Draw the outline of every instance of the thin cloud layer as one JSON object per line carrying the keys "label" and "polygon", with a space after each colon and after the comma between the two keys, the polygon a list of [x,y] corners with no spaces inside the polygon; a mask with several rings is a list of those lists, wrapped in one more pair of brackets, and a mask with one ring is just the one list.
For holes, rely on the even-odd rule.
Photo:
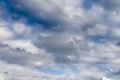
{"label": "thin cloud layer", "polygon": [[91,1],[83,0],[64,0],[60,1],[54,0],[43,0],[45,1],[37,0],[23,0],[19,1],[13,0],[9,1],[5,1],[1,0],[0,3],[0,66],[0,72],[3,73],[6,79],[4,80],[18,80],[20,79],[25,80],[29,80],[29,79],[33,80],[37,79],[44,80],[68,80],[66,79],[75,80],[111,80],[113,79],[118,80],[119,76],[120,66],[119,67],[120,62],[119,55],[120,49],[120,43],[119,38],[120,40],[119,15],[120,17],[119,10],[119,1],[115,0],[89,0]]}

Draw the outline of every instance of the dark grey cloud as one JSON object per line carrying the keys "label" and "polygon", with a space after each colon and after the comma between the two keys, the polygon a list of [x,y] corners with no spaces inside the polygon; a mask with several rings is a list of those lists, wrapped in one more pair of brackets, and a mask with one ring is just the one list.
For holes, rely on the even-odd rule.
{"label": "dark grey cloud", "polygon": [[[29,1],[31,0],[27,1],[29,0],[20,1],[12,0],[10,1],[13,6],[17,9],[21,11],[25,12],[29,15],[33,17],[31,18],[34,18],[39,21],[42,21],[45,25],[52,26],[50,27],[60,25],[66,23],[67,19],[66,21],[67,16],[63,11],[59,2],[55,1],[46,1],[48,0],[42,1],[37,1],[39,0],[31,1],[33,0]],[[23,3],[28,3],[27,5]]]}
{"label": "dark grey cloud", "polygon": [[114,10],[119,10],[120,5],[119,7],[120,4],[120,1],[116,0],[104,0],[103,2],[106,9],[116,11]]}
{"label": "dark grey cloud", "polygon": [[91,0],[87,2],[87,0],[85,0],[86,4],[84,4],[88,7],[89,6],[90,7],[94,5],[95,4],[100,5],[106,9],[106,10],[110,11],[114,11],[119,10],[120,5],[119,7],[120,3],[120,1],[116,0]]}

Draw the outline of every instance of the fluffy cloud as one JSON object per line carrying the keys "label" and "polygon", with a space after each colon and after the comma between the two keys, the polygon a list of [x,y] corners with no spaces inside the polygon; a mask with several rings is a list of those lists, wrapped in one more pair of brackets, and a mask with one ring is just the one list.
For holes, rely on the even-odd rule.
{"label": "fluffy cloud", "polygon": [[88,34],[92,36],[99,35],[106,35],[107,33],[107,29],[108,31],[107,27],[101,24],[99,25],[100,24],[96,24],[96,26],[92,28],[89,28],[88,30]]}
{"label": "fluffy cloud", "polygon": [[[90,80],[111,79],[113,78],[117,80],[119,77],[119,72],[120,56],[119,51],[120,53],[119,38],[120,34],[119,23],[119,1],[115,0],[92,0],[87,2],[87,4],[85,0],[64,0],[60,1],[54,0],[43,0],[45,1],[37,0],[23,0],[21,1],[11,0],[10,3],[5,1],[0,2],[0,10],[1,8],[0,15],[0,66],[0,70],[6,73],[8,80],[14,80],[18,79],[27,80],[31,79],[32,80],[36,79],[47,80],[47,79],[52,80],[64,79],[79,80]],[[36,24],[30,24],[29,19],[35,19],[39,21],[37,22],[31,22]],[[41,21],[45,24],[39,23]],[[59,74],[61,71],[63,74]],[[110,77],[106,75],[112,75]],[[9,11],[12,9],[14,11]]]}
{"label": "fluffy cloud", "polygon": [[1,22],[0,25],[0,34],[1,32],[0,37],[1,35],[0,40],[6,40],[12,38],[14,36],[13,32],[11,32],[9,28],[8,28],[6,24],[3,23],[5,22]]}
{"label": "fluffy cloud", "polygon": [[13,41],[14,40],[10,41],[7,41],[4,43],[3,44],[7,45],[14,49],[19,48],[25,50],[27,52],[35,54],[40,52],[40,50],[38,48],[34,47],[30,41],[21,40],[17,40]]}

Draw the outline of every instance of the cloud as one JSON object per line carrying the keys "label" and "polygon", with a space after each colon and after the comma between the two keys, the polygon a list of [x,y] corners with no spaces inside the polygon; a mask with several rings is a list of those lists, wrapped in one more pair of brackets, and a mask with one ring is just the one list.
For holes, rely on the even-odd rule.
{"label": "cloud", "polygon": [[107,1],[104,0],[105,5],[104,3],[105,8],[109,10],[113,10],[114,11],[115,10],[119,10],[119,7],[120,1],[114,0],[105,0]]}
{"label": "cloud", "polygon": [[13,32],[10,31],[8,27],[5,27],[8,25],[4,24],[4,22],[1,22],[0,27],[0,34],[1,32],[0,37],[1,35],[0,40],[4,40],[9,39],[13,37],[14,37],[14,36]]}
{"label": "cloud", "polygon": [[13,28],[16,33],[20,34],[24,34],[30,30],[24,26],[26,25],[21,22],[17,22],[13,24]]}
{"label": "cloud", "polygon": [[[92,0],[87,3],[83,2],[86,0],[76,0],[78,1],[70,0],[65,0],[59,1],[53,0],[47,1],[49,0],[40,1],[42,0],[25,0],[21,1],[11,0],[9,4],[8,2],[1,3],[0,20],[0,66],[0,70],[8,72],[7,76],[12,76],[7,80],[13,80],[20,79],[24,80],[45,79],[54,80],[63,79],[80,80],[78,79],[85,80],[89,79],[92,80],[98,80],[107,78],[106,75],[110,73],[113,76],[117,74],[118,75],[119,70],[120,56],[119,51],[120,46],[118,46],[120,33],[119,32],[119,10],[118,12],[119,5],[119,1],[114,0],[101,0],[103,1]],[[39,20],[45,22],[45,24],[35,22],[35,24],[30,24],[29,20],[30,18]],[[51,74],[56,71],[64,72],[64,75],[59,75]],[[10,11],[9,7],[15,10],[12,15]],[[23,13],[26,13],[31,16],[29,19],[27,15],[22,16]],[[43,68],[47,70],[47,74],[43,71],[41,72]],[[49,27],[44,25],[49,23]],[[88,9],[87,4],[90,4]],[[14,17],[18,15],[20,17]],[[117,79],[116,75],[114,78]]]}
{"label": "cloud", "polygon": [[33,54],[37,54],[37,53],[41,51],[37,48],[35,47],[34,47],[30,41],[21,40],[17,40],[13,41],[14,40],[10,41],[7,41],[4,43],[3,44],[7,45],[14,49],[19,48],[25,50],[27,52],[29,52]]}
{"label": "cloud", "polygon": [[[17,8],[28,12],[29,14],[30,12],[30,15],[34,17],[40,19],[38,20],[46,21],[46,24],[48,21],[48,24],[53,24],[53,26],[58,24],[55,23],[61,23],[62,21],[62,24],[65,20],[64,18],[63,20],[63,16],[65,18],[66,17],[64,13],[63,12],[61,6],[62,8],[62,3],[64,2],[60,3],[59,1],[53,1],[55,0],[50,1],[44,0],[46,1],[43,1],[39,0],[41,1],[37,0],[34,1],[30,0],[31,1],[26,0],[22,1],[17,1],[13,0],[10,2],[14,4],[13,5]],[[28,3],[29,1],[29,4],[25,5],[24,4],[24,3]],[[30,6],[33,5],[35,6]]]}
{"label": "cloud", "polygon": [[100,24],[96,24],[96,26],[92,28],[89,28],[88,30],[88,34],[92,36],[99,35],[103,35],[103,36],[107,34],[108,31],[106,30],[108,30],[107,27],[101,24],[99,25]]}

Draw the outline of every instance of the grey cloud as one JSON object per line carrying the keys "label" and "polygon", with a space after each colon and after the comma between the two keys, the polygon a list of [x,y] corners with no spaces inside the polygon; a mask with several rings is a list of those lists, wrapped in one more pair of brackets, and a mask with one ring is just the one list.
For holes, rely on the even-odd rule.
{"label": "grey cloud", "polygon": [[47,37],[40,37],[39,35],[38,40],[41,40],[38,42],[34,43],[37,47],[42,48],[43,48],[49,52],[50,52],[51,55],[53,55],[55,62],[57,63],[61,62],[59,63],[63,62],[61,63],[67,63],[74,62],[67,57],[70,56],[74,56],[75,57],[79,53],[76,52],[76,48],[72,42],[73,41],[69,41],[69,36],[63,37],[66,35],[62,34],[63,35],[59,34],[55,34]]}
{"label": "grey cloud", "polygon": [[[7,46],[3,47],[3,45],[0,51],[1,54],[0,55],[1,56],[0,59],[7,62],[8,63],[12,64],[25,65],[32,65],[30,66],[34,65],[38,66],[38,65],[34,63],[45,59],[46,57],[46,55],[32,55],[32,54],[27,52],[23,49],[19,48],[13,49],[8,46],[6,47]],[[41,66],[43,64],[41,61]]]}
{"label": "grey cloud", "polygon": [[[8,20],[1,19],[1,24],[9,23],[9,27],[8,25],[2,25],[0,28],[1,33],[3,32],[6,33],[5,35],[1,34],[3,36],[0,39],[0,64],[1,64],[0,68],[8,71],[15,75],[14,79],[23,79],[21,80],[34,79],[30,76],[38,76],[34,78],[40,79],[43,78],[54,80],[62,79],[81,80],[88,80],[86,79],[98,80],[102,79],[107,73],[105,72],[108,70],[102,70],[96,65],[101,65],[105,67],[109,68],[113,70],[119,71],[119,65],[120,61],[119,57],[120,47],[115,43],[119,42],[119,37],[120,35],[119,30],[119,19],[116,19],[119,17],[119,13],[112,9],[119,7],[119,1],[107,0],[102,4],[98,5],[97,3],[94,5],[88,10],[84,10],[81,6],[82,2],[82,0],[78,0],[75,2],[74,0],[70,0],[70,3],[66,0],[66,4],[64,4],[64,1],[56,1],[50,0],[52,1],[44,0],[46,1],[37,0],[28,2],[28,0],[20,1],[11,0],[11,4],[13,1],[13,5],[19,9],[26,11],[32,15],[32,16],[40,18],[46,21],[49,21],[56,24],[59,24],[55,29],[59,31],[60,32],[58,32],[54,30],[50,31],[45,29],[42,29],[40,24],[34,25],[30,25],[26,23],[22,18],[21,21],[17,21],[11,20],[11,22],[6,21]],[[44,74],[40,74],[41,72],[37,70],[41,67],[45,67],[52,68],[65,71],[65,75],[60,76],[56,76],[49,73]],[[94,38],[100,39],[100,43],[95,40]],[[62,65],[65,67],[61,69],[58,65]],[[63,31],[60,31],[57,29],[62,29],[58,27],[62,27]],[[105,17],[110,17],[107,19],[103,18]],[[102,40],[102,38],[106,39],[106,41]],[[3,11],[4,13],[8,13],[9,12]],[[35,74],[35,75],[32,74],[33,70]],[[114,6],[112,8],[110,4]],[[106,9],[110,9],[107,12]],[[21,70],[23,72],[20,74]],[[30,3],[31,4],[26,4],[26,3]],[[67,21],[66,23],[66,19],[67,17]],[[14,67],[16,67],[15,71]],[[112,75],[114,76],[114,72]],[[77,5],[80,4],[80,6]],[[4,68],[7,67],[7,69]],[[109,5],[104,5],[107,4]]]}
{"label": "grey cloud", "polygon": [[[120,5],[120,1],[116,0],[92,0],[91,5],[93,6],[95,4],[103,6],[106,10],[111,11],[116,11],[117,10],[118,11],[120,6],[118,5]],[[90,4],[89,2],[88,4]]]}
{"label": "grey cloud", "polygon": [[120,5],[119,7],[120,3],[120,1],[116,0],[104,0],[104,4],[105,8],[109,10],[114,10],[112,11],[117,10],[119,10]]}
{"label": "grey cloud", "polygon": [[[51,23],[52,26],[56,26],[62,23],[62,24],[66,22],[65,18],[66,18],[67,15],[64,13],[61,7],[63,6],[57,1],[51,0],[53,1],[44,0],[46,1],[37,0],[31,1],[33,0],[27,0],[21,1],[11,0],[12,5],[17,8],[21,10],[26,12],[26,10],[28,14],[34,17],[39,20],[42,20],[44,22],[45,20],[46,24],[45,22],[46,25],[48,22],[49,26]],[[29,3],[27,5],[23,3]]]}

